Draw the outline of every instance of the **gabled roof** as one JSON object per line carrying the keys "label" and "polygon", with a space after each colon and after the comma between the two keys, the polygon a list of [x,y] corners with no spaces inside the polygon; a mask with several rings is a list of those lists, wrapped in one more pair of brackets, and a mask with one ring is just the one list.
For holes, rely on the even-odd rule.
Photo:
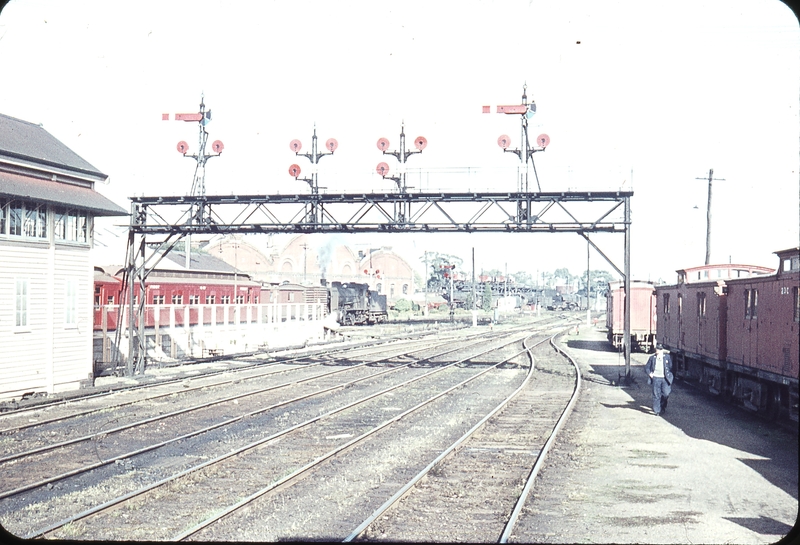
{"label": "gabled roof", "polygon": [[0,114],[0,155],[19,160],[44,166],[62,168],[83,174],[88,174],[103,180],[108,177],[69,148],[39,125]]}
{"label": "gabled roof", "polygon": [[[233,274],[236,269],[224,261],[211,255],[193,250],[191,253],[191,270],[207,272],[219,272]],[[173,250],[164,257],[171,262],[169,265],[164,260],[161,268],[165,268],[169,266],[175,268],[176,264],[181,269],[185,269],[185,263],[186,255],[184,251]],[[244,274],[240,270],[239,274]]]}
{"label": "gabled roof", "polygon": [[88,211],[95,215],[116,216],[128,216],[128,212],[94,190],[93,185],[109,178],[38,125],[0,114],[0,196],[62,205],[68,208]]}

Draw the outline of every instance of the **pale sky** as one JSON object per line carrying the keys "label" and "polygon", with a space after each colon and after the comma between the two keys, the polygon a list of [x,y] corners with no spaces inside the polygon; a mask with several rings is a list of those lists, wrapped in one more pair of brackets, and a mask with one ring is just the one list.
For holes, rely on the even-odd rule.
{"label": "pale sky", "polygon": [[[550,147],[534,156],[543,191],[632,188],[632,278],[675,281],[675,270],[704,263],[707,184],[703,179],[713,167],[715,179],[712,207],[712,261],[776,266],[774,251],[800,245],[800,186],[798,178],[800,135],[800,27],[794,14],[778,0],[742,0],[651,2],[640,0],[605,1],[393,2],[136,2],[12,0],[0,14],[0,61],[4,76],[0,91],[0,113],[37,123],[111,178],[99,191],[127,209],[129,195],[176,195],[190,192],[195,164],[175,151],[181,139],[197,152],[197,124],[161,120],[161,113],[197,113],[201,94],[212,113],[208,141],[223,140],[225,152],[207,163],[207,194],[308,193],[308,185],[287,174],[293,162],[309,173],[311,164],[291,151],[288,143],[297,137],[308,151],[315,123],[320,143],[333,136],[340,144],[335,154],[319,161],[320,185],[336,192],[389,191],[395,186],[374,172],[381,160],[396,168],[396,160],[381,155],[375,141],[385,136],[397,150],[401,123],[405,123],[408,148],[418,134],[427,137],[428,148],[408,160],[419,190],[516,190],[517,157],[498,148],[497,137],[506,133],[519,146],[519,116],[480,113],[483,105],[519,104],[524,83],[537,108],[531,130],[550,135]],[[586,242],[577,234],[367,236],[347,239],[354,246],[394,245],[417,269],[423,250],[457,253],[468,264],[475,246],[477,268],[537,271],[568,267],[575,275],[586,269]],[[623,235],[606,235],[592,239],[622,268]],[[592,249],[591,268],[613,269]]]}

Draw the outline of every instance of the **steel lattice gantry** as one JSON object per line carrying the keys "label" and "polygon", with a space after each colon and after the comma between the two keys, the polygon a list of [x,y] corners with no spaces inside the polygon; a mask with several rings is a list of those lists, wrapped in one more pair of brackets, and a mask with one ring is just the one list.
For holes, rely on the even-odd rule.
{"label": "steel lattice gantry", "polygon": [[[129,290],[129,301],[138,301],[138,305],[130,305],[128,373],[142,372],[144,367],[144,331],[136,332],[134,324],[142,324],[144,280],[159,260],[184,236],[194,234],[263,233],[402,233],[493,232],[497,233],[572,232],[582,234],[625,280],[625,293],[629,292],[630,264],[630,201],[633,191],[594,192],[519,192],[337,193],[281,195],[207,195],[168,197],[131,197],[132,204],[125,283]],[[589,239],[588,234],[599,232],[623,233],[625,237],[625,270],[620,270]],[[626,378],[630,378],[630,311],[625,305],[625,344]],[[156,246],[156,252],[146,259],[145,246]],[[135,297],[134,288],[137,284],[140,297]]]}

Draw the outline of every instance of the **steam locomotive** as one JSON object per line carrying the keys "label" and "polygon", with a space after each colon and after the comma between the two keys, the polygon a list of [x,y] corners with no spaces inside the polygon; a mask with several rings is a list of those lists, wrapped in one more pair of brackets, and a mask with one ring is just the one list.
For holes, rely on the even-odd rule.
{"label": "steam locomotive", "polygon": [[369,289],[369,284],[332,282],[328,287],[328,309],[330,314],[334,314],[338,323],[344,325],[376,324],[385,322],[388,318],[387,305],[387,297]]}

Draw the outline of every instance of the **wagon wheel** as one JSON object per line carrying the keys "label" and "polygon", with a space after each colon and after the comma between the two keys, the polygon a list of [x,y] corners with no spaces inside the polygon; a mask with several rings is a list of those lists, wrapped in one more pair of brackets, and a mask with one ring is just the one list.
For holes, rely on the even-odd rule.
{"label": "wagon wheel", "polygon": [[779,419],[781,412],[781,393],[780,389],[772,385],[767,386],[768,390],[766,408],[763,413],[765,418],[771,422]]}

